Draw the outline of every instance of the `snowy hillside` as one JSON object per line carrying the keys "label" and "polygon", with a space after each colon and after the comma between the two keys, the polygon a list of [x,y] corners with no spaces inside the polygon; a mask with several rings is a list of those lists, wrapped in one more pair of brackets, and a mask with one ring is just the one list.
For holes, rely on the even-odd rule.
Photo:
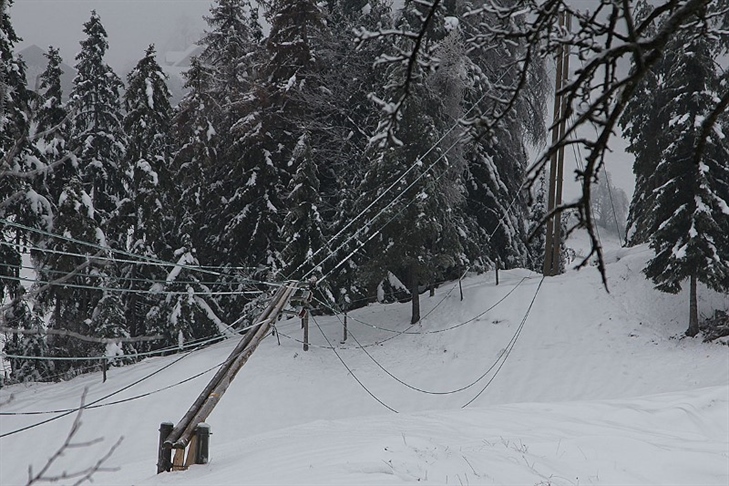
{"label": "snowy hillside", "polygon": [[[421,481],[436,484],[521,484],[525,485],[644,484],[726,485],[729,481],[729,347],[681,337],[687,323],[688,295],[669,296],[655,291],[640,272],[650,252],[644,247],[621,249],[615,245],[607,254],[611,294],[606,293],[594,268],[547,279],[522,269],[502,272],[500,286],[494,286],[494,275],[468,276],[463,282],[464,301],[460,300],[457,283],[444,284],[433,297],[422,296],[424,318],[421,325],[408,326],[409,304],[371,305],[349,315],[350,338],[341,345],[342,327],[338,317],[317,317],[311,332],[312,350],[302,352],[298,319],[280,324],[281,343],[269,336],[261,345],[207,421],[212,428],[210,464],[191,467],[188,471],[155,475],[159,423],[179,420],[213,373],[209,372],[180,384],[184,379],[215,368],[236,345],[232,339],[188,355],[148,359],[136,365],[111,370],[106,384],[97,373],[65,383],[11,386],[0,392],[0,485],[26,484],[29,464],[37,471],[64,440],[75,414],[20,432],[13,432],[61,414],[26,414],[75,408],[87,386],[87,403],[96,403],[84,412],[79,441],[103,436],[104,442],[67,452],[54,471],[81,469],[97,461],[121,435],[125,437],[106,465],[119,469],[95,475],[94,484],[180,484],[397,484]],[[724,297],[701,289],[700,312],[729,306]]]}

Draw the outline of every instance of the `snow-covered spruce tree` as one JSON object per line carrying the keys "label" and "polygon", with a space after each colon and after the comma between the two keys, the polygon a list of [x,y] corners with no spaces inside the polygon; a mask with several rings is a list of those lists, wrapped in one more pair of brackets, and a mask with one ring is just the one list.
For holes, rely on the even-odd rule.
{"label": "snow-covered spruce tree", "polygon": [[[477,269],[498,256],[504,266],[527,266],[526,229],[528,225],[528,197],[522,192],[529,162],[527,144],[535,145],[543,141],[545,136],[546,95],[549,89],[544,61],[531,63],[522,90],[512,109],[490,133],[482,133],[477,124],[473,128],[474,139],[466,148],[467,169],[466,176],[466,212],[470,225],[471,244],[467,250]],[[482,26],[494,24],[493,14],[481,12],[457,24],[463,35],[468,40],[468,63],[466,67],[467,88],[464,97],[465,120],[473,120],[510,96],[520,80],[517,67],[525,54],[526,47],[523,41],[493,44],[482,40]],[[443,4],[451,19],[462,19],[469,6],[468,2],[457,0]],[[511,22],[520,23],[523,19],[516,17]]]}
{"label": "snow-covered spruce tree", "polygon": [[188,269],[200,265],[190,245],[189,239],[183,234],[179,242],[183,245],[174,252],[174,259],[176,266],[169,268],[166,277],[164,287],[160,284],[158,288],[163,298],[156,301],[145,317],[146,332],[150,335],[160,335],[163,339],[153,342],[152,349],[163,348],[176,345],[183,346],[188,340],[208,338],[228,331],[227,327],[218,317],[222,312],[215,302],[206,298],[211,290],[202,279],[205,275]]}
{"label": "snow-covered spruce tree", "polygon": [[280,252],[283,246],[280,234],[287,208],[285,200],[286,189],[295,171],[294,151],[306,126],[302,117],[308,113],[302,94],[308,90],[317,89],[311,75],[317,72],[321,65],[315,45],[325,29],[319,8],[311,0],[273,1],[266,11],[266,17],[271,25],[271,31],[266,42],[266,59],[260,69],[254,91],[239,104],[238,120],[231,128],[233,141],[225,157],[236,162],[230,165],[226,181],[231,186],[222,192],[227,195],[221,220],[224,224],[214,245],[219,248],[226,261],[252,267],[260,266],[280,268]]}
{"label": "snow-covered spruce tree", "polygon": [[45,162],[49,167],[48,172],[37,178],[35,183],[38,191],[48,195],[50,201],[57,201],[66,182],[74,175],[78,175],[75,160],[71,155],[68,145],[68,135],[70,124],[66,107],[62,100],[61,76],[63,72],[61,68],[62,60],[58,49],[50,46],[45,56],[48,60],[47,67],[40,76],[40,84],[37,103],[38,107],[34,115],[38,137],[34,142],[38,151],[43,157]]}
{"label": "snow-covered spruce tree", "polygon": [[[125,305],[121,297],[120,289],[114,287],[116,283],[110,282],[111,287],[107,289],[95,307],[88,324],[91,335],[98,338],[114,339],[130,337],[125,312]],[[95,345],[96,356],[106,356],[110,365],[120,365],[126,361],[122,356],[135,353],[135,349],[130,343],[118,341]]]}
{"label": "snow-covered spruce tree", "polygon": [[[88,242],[101,245],[105,244],[90,195],[85,191],[80,180],[74,177],[66,185],[57,203],[57,210],[54,216],[54,232],[63,237],[51,238],[41,243],[45,251],[33,252],[34,263],[41,281],[53,283],[36,298],[44,311],[50,313],[49,327],[61,331],[66,330],[89,335],[89,321],[97,304],[103,295],[102,289],[108,283],[108,252],[98,251],[79,242]],[[52,356],[80,356],[93,355],[98,356],[98,352],[91,343],[80,341],[65,335],[50,335],[47,342]],[[58,362],[57,368],[73,375],[73,366],[71,362]]]}
{"label": "snow-covered spruce tree", "polygon": [[[154,45],[150,45],[142,58],[128,76],[124,101],[126,113],[123,124],[127,139],[126,156],[131,168],[130,193],[120,209],[120,216],[128,220],[128,251],[146,257],[168,260],[172,258],[171,246],[175,237],[169,233],[175,230],[174,209],[178,203],[172,192],[172,180],[170,172],[171,148],[169,140],[172,112],[169,100],[171,96],[166,83],[167,77],[156,61]],[[126,321],[131,336],[145,335],[145,317],[155,300],[162,297],[128,291],[123,297]],[[151,281],[163,281],[166,275],[164,269],[155,265],[145,265],[143,261],[121,265],[122,275],[130,278],[124,286],[130,290],[145,291],[152,286]]]}
{"label": "snow-covered spruce tree", "polygon": [[186,172],[203,174],[203,182],[191,180],[183,185],[190,201],[204,202],[204,207],[189,213],[200,224],[194,230],[202,229],[202,238],[190,233],[199,258],[209,264],[224,265],[235,265],[219,243],[218,238],[228,220],[222,215],[240,183],[240,177],[231,177],[231,172],[238,162],[230,150],[233,140],[231,129],[241,115],[241,106],[250,95],[254,66],[259,55],[262,32],[258,20],[258,9],[245,0],[216,1],[211,7],[209,16],[205,18],[208,28],[199,43],[204,49],[199,58],[195,60],[186,76],[189,93],[180,106],[174,122],[184,138],[177,143],[176,167],[186,163]]}
{"label": "snow-covered spruce tree", "polygon": [[170,189],[173,195],[171,199],[177,201],[173,213],[178,236],[188,235],[188,245],[201,250],[205,262],[215,262],[214,249],[207,251],[206,238],[216,214],[208,206],[218,204],[211,201],[215,194],[216,183],[211,176],[219,153],[224,147],[216,125],[220,119],[219,108],[211,93],[215,75],[212,69],[204,65],[199,58],[193,58],[189,70],[185,73],[187,94],[177,107],[171,122],[171,134],[173,149],[171,173],[174,183]]}
{"label": "snow-covered spruce tree", "polygon": [[605,171],[599,179],[597,184],[593,191],[591,205],[596,224],[609,232],[614,234],[622,239],[625,235],[626,219],[626,215],[629,202],[626,194],[622,189],[613,185],[609,172]]}
{"label": "snow-covered spruce tree", "polygon": [[[463,60],[459,52],[459,32],[453,31],[431,51],[442,60],[441,68],[435,73],[417,73],[418,77],[411,80],[411,95],[404,107],[395,132],[397,139],[393,145],[380,144],[360,191],[362,208],[367,206],[388,187],[393,186],[390,194],[375,202],[367,216],[371,220],[366,233],[379,231],[367,246],[369,279],[372,284],[381,281],[389,271],[405,282],[411,294],[412,306],[411,323],[419,322],[419,285],[432,283],[454,269],[462,268],[465,263],[462,240],[466,234],[458,209],[463,200],[462,174],[465,162],[456,137],[448,138],[448,132],[453,126],[453,119],[458,117],[463,93],[459,76]],[[390,66],[390,86],[401,84],[402,71],[396,66]],[[406,16],[399,27],[408,30]],[[374,140],[385,140],[376,136]]]}
{"label": "snow-covered spruce tree", "polygon": [[527,234],[528,238],[532,238],[528,242],[528,256],[527,267],[533,271],[543,273],[546,239],[546,231],[543,222],[547,212],[546,187],[546,175],[542,174],[534,186],[533,190],[534,194],[530,207],[529,218],[529,222]]}
{"label": "snow-covered spruce tree", "polygon": [[106,226],[116,215],[119,204],[127,196],[128,182],[127,178],[128,166],[124,156],[126,143],[123,130],[120,92],[123,87],[121,80],[103,60],[108,47],[107,34],[96,11],[92,11],[90,20],[84,24],[85,39],[81,41],[81,50],[76,57],[76,75],[70,98],[70,110],[73,116],[71,148],[77,151],[81,180],[87,193],[91,196],[96,214],[101,224],[111,233],[106,236],[111,241],[122,241],[127,229],[120,224]]}
{"label": "snow-covered spruce tree", "polygon": [[[323,69],[319,74],[321,90],[310,90],[307,96],[316,109],[308,125],[313,133],[320,133],[316,146],[317,159],[326,163],[319,163],[320,194],[323,202],[320,212],[326,224],[330,238],[339,234],[327,248],[322,248],[315,260],[321,262],[328,257],[322,268],[330,275],[326,284],[339,308],[346,309],[367,304],[367,291],[358,274],[365,255],[361,252],[352,252],[358,247],[355,241],[344,244],[360,223],[356,209],[359,187],[366,173],[368,160],[365,149],[378,124],[379,113],[369,98],[370,93],[379,93],[386,82],[384,69],[373,69],[373,63],[388,47],[388,40],[380,38],[362,42],[359,36],[366,37],[366,33],[389,29],[392,25],[390,3],[379,0],[331,0],[326,3],[325,16],[332,35],[326,37],[320,51]],[[347,260],[332,271],[332,267]]]}
{"label": "snow-covered spruce tree", "polygon": [[[665,49],[663,56],[645,75],[628,103],[620,121],[624,137],[629,141],[626,151],[634,156],[633,171],[635,175],[635,189],[630,204],[626,228],[626,242],[630,245],[647,243],[659,225],[654,208],[656,204],[657,189],[665,183],[664,173],[656,171],[669,140],[663,134],[668,125],[670,112],[664,108],[672,102],[672,94],[662,88],[668,80],[669,72],[674,63],[678,62],[676,49]],[[648,17],[653,11],[653,6],[642,0],[636,3],[636,19],[641,20]],[[657,27],[651,26],[648,35],[653,35]],[[632,66],[632,71],[640,68]]]}
{"label": "snow-covered spruce tree", "polygon": [[[31,138],[31,109],[34,95],[25,87],[25,64],[14,52],[15,46],[20,40],[15,33],[7,9],[1,9],[0,14],[0,218],[38,228],[49,229],[51,206],[48,200],[34,189],[35,179],[45,168],[42,158],[33,144]],[[0,293],[8,292],[12,299],[19,289],[18,278],[21,264],[20,253],[15,245],[36,239],[27,233],[15,231],[3,225],[0,235]],[[9,8],[13,4],[10,0],[5,6]]]}
{"label": "snow-covered spruce tree", "polygon": [[661,119],[668,120],[659,135],[662,139],[659,162],[654,172],[660,178],[660,185],[647,183],[644,187],[655,187],[654,220],[649,242],[656,255],[646,266],[645,273],[661,291],[677,293],[688,278],[690,286],[690,301],[689,324],[686,334],[692,337],[698,333],[697,280],[720,292],[729,292],[729,150],[729,143],[723,133],[727,125],[725,117],[717,130],[711,130],[703,144],[699,145],[702,122],[711,111],[712,103],[727,87],[726,79],[720,80],[716,58],[716,47],[712,40],[686,31],[680,31],[669,45],[675,56],[664,82],[659,88],[671,102],[662,107]]}
{"label": "snow-covered spruce tree", "polygon": [[312,152],[307,135],[304,132],[294,150],[292,163],[296,166],[296,172],[290,182],[287,204],[288,212],[283,223],[282,238],[286,245],[282,252],[282,258],[284,262],[284,274],[290,277],[300,277],[310,271],[315,270],[312,257],[315,251],[323,247],[325,243],[325,238],[322,232],[323,221],[320,212],[322,205],[321,197],[319,192],[320,186],[316,161],[312,157]]}
{"label": "snow-covered spruce tree", "polygon": [[249,0],[219,0],[210,8],[210,16],[205,18],[209,28],[198,43],[205,48],[200,56],[201,61],[216,71],[215,84],[211,89],[227,111],[236,103],[237,97],[248,92],[251,87],[252,78],[261,53],[259,48],[263,38],[263,32],[258,20],[259,8]]}
{"label": "snow-covered spruce tree", "polygon": [[[28,302],[21,298],[17,298],[6,308],[4,317],[5,325],[31,332],[27,334],[13,333],[4,344],[4,354],[14,356],[25,356],[41,358],[49,355],[44,331],[45,327],[42,317],[31,310]],[[50,376],[53,371],[52,362],[40,359],[7,358],[11,366],[10,378],[12,382],[42,381]]]}

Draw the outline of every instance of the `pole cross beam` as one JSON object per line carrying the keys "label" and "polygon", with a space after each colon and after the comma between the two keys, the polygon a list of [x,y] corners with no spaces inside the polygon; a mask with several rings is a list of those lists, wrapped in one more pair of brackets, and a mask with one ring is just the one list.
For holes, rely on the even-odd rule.
{"label": "pole cross beam", "polygon": [[278,289],[269,305],[258,317],[251,328],[242,338],[235,348],[180,421],[166,437],[162,445],[162,449],[185,449],[194,437],[196,428],[199,424],[204,422],[222,397],[238,372],[246,362],[266,335],[278,316],[287,304],[297,288],[295,284],[291,283]]}

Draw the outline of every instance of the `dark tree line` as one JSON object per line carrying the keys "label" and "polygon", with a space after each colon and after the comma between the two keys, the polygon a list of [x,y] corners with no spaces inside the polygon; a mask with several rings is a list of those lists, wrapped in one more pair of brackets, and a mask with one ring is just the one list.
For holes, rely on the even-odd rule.
{"label": "dark tree line", "polygon": [[[620,121],[633,144],[638,184],[628,224],[635,242],[648,241],[657,253],[645,272],[664,290],[677,291],[685,278],[727,290],[727,236],[726,128],[727,78],[712,61],[726,46],[726,13],[707,0],[667,0],[657,8],[602,1],[593,13],[572,12],[579,28],[571,34],[559,26],[559,12],[572,9],[560,0],[502,0],[476,6],[465,0],[408,2],[396,13],[385,0],[276,0],[260,5],[248,0],[219,0],[213,4],[200,45],[204,48],[186,74],[187,96],[174,108],[152,45],[124,83],[103,60],[109,43],[96,12],[85,25],[70,102],[61,103],[59,53],[51,47],[38,94],[24,87],[24,64],[12,52],[17,40],[6,12],[2,10],[0,120],[0,213],[2,317],[5,328],[64,331],[106,338],[103,343],[80,341],[61,334],[8,333],[8,355],[109,357],[159,350],[230,332],[228,323],[245,323],[258,305],[255,298],[273,282],[317,278],[326,297],[340,309],[364,304],[396,279],[404,283],[413,306],[412,322],[419,320],[419,292],[468,269],[485,270],[498,258],[504,265],[540,268],[539,222],[548,215],[538,185],[530,208],[529,185],[560,145],[583,144],[587,152],[585,169],[576,175],[583,183],[583,199],[557,209],[556,215],[572,207],[592,236],[599,262],[602,256],[589,207],[591,190],[604,161],[610,134]],[[546,60],[557,45],[568,45],[585,63],[565,86],[567,135],[551,144],[535,166],[528,167],[527,146],[545,140]],[[80,372],[74,361],[17,360],[12,364],[16,379],[47,378]],[[566,138],[587,122],[598,128],[596,140]],[[617,68],[622,59],[631,59],[635,68],[625,77]],[[36,281],[20,285],[29,274]]]}
{"label": "dark tree line", "polygon": [[[437,68],[414,68],[412,96],[394,133],[397,143],[389,144],[379,135],[387,122],[373,100],[385,99],[388,87],[403,82],[404,70],[385,61],[411,49],[413,40],[368,38],[367,33],[417,27],[424,7],[409,3],[400,13],[381,0],[277,0],[260,7],[247,0],[220,0],[211,7],[201,52],[185,76],[188,93],[177,107],[170,106],[166,80],[151,45],[124,83],[103,60],[109,42],[100,18],[94,11],[86,24],[76,64],[77,74],[68,104],[61,101],[59,52],[51,47],[38,94],[25,89],[22,61],[13,55],[14,36],[6,36],[3,53],[16,64],[5,84],[22,96],[4,96],[9,103],[4,119],[15,131],[3,130],[3,176],[2,285],[6,294],[3,323],[8,328],[65,330],[106,339],[106,344],[80,341],[63,334],[10,333],[5,352],[12,355],[110,357],[164,348],[227,332],[227,326],[257,307],[251,296],[267,288],[266,282],[317,277],[334,305],[348,309],[374,299],[377,287],[392,274],[407,284],[417,320],[419,292],[460,273],[467,267],[486,270],[497,257],[511,266],[529,264],[527,194],[519,192],[527,166],[526,143],[542,140],[545,82],[537,68],[525,94],[522,111],[507,120],[498,137],[472,138],[459,118],[482,111],[514,80],[494,67],[517,59],[520,47],[516,44],[497,52],[466,48],[474,26],[456,21],[468,4],[455,0],[433,20],[432,28],[420,42]],[[51,377],[80,371],[74,362],[14,360],[15,379]],[[32,271],[38,277],[24,296],[20,281]],[[4,31],[13,33],[9,18],[4,13]],[[133,342],[138,336],[159,337],[153,341]],[[262,21],[271,27],[265,36]]]}

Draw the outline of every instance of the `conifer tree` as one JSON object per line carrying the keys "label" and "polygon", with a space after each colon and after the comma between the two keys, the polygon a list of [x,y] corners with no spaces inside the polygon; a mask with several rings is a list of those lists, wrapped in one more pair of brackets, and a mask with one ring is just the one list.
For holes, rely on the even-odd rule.
{"label": "conifer tree", "polygon": [[[418,73],[418,77],[411,80],[411,96],[404,107],[395,134],[399,144],[383,148],[376,157],[361,189],[362,201],[365,206],[375,201],[382,190],[393,185],[391,193],[373,206],[371,231],[379,230],[368,250],[369,255],[378,255],[370,264],[373,280],[381,280],[390,271],[407,283],[411,296],[413,309],[411,323],[419,320],[419,286],[432,283],[465,265],[463,244],[466,228],[459,215],[459,207],[463,202],[464,190],[461,177],[464,169],[463,153],[458,140],[459,131],[453,131],[453,120],[459,118],[463,96],[462,80],[459,75],[463,66],[463,55],[458,31],[453,31],[432,47],[432,54],[444,60],[436,73]],[[392,68],[390,85],[397,85],[402,74],[398,68]],[[400,22],[408,22],[406,16]],[[400,28],[408,30],[404,23]]]}
{"label": "conifer tree", "polygon": [[[656,189],[666,183],[662,173],[657,172],[657,168],[669,140],[663,136],[663,132],[668,123],[669,112],[663,108],[672,102],[671,94],[661,88],[668,80],[669,70],[676,61],[677,52],[673,49],[667,49],[661,59],[647,72],[627,106],[620,122],[624,137],[629,141],[626,151],[634,156],[633,172],[635,176],[635,189],[630,204],[626,228],[626,240],[629,245],[647,243],[659,224],[654,209],[656,202]],[[644,0],[636,3],[636,19],[644,19],[652,13],[653,7]],[[646,34],[654,35],[655,27]]]}
{"label": "conifer tree", "polygon": [[[21,224],[46,230],[50,228],[52,209],[51,204],[43,194],[36,191],[34,187],[34,179],[46,169],[41,156],[30,138],[30,125],[33,97],[25,84],[25,64],[14,52],[16,44],[20,41],[15,32],[7,9],[0,10],[0,218],[8,219]],[[0,234],[0,296],[7,292],[12,299],[21,290],[18,281],[21,260],[17,245],[35,239],[26,234],[6,228],[4,224]],[[11,0],[5,6],[12,6]]]}
{"label": "conifer tree", "polygon": [[529,258],[528,259],[528,268],[536,272],[542,273],[544,265],[544,258],[546,243],[546,230],[543,224],[544,219],[547,213],[546,186],[546,176],[542,173],[534,188],[534,195],[530,209],[528,230],[527,234],[531,239],[528,243]]}
{"label": "conifer tree", "polygon": [[37,186],[42,185],[51,201],[57,201],[65,183],[72,177],[77,174],[76,162],[69,151],[67,138],[70,124],[66,107],[62,100],[61,76],[63,72],[61,68],[62,60],[58,49],[50,46],[45,56],[48,60],[47,67],[40,76],[40,91],[38,95],[38,108],[35,115],[37,125],[36,132],[42,134],[35,142],[37,149],[43,156],[50,169],[47,173],[37,179]]}
{"label": "conifer tree", "polygon": [[283,240],[286,245],[282,253],[282,257],[285,264],[285,274],[290,278],[299,278],[309,271],[315,270],[312,258],[315,252],[324,246],[325,238],[322,231],[323,222],[319,207],[323,206],[319,192],[320,186],[317,165],[312,158],[312,152],[307,139],[307,134],[303,134],[294,150],[293,159],[297,169],[290,183],[287,205],[289,209],[283,223]]}
{"label": "conifer tree", "polygon": [[[70,99],[70,105],[73,118],[71,146],[77,153],[81,178],[87,193],[91,196],[96,211],[101,221],[107,223],[114,217],[120,203],[127,195],[128,181],[125,174],[129,171],[124,158],[126,147],[123,130],[120,92],[123,87],[121,80],[104,61],[104,56],[108,47],[107,34],[97,13],[92,11],[90,20],[84,24],[85,39],[81,41],[81,50],[76,57],[76,75]],[[126,229],[117,226],[115,238],[109,239],[121,239]]]}
{"label": "conifer tree", "polygon": [[[156,61],[154,45],[150,45],[142,58],[128,76],[127,83],[128,87],[124,97],[126,111],[124,126],[127,139],[126,156],[131,166],[130,194],[120,213],[129,220],[128,251],[147,257],[162,259],[171,259],[174,237],[170,234],[175,228],[174,209],[177,203],[172,192],[172,181],[170,172],[171,154],[169,138],[172,110],[169,100],[171,96],[166,83],[167,77]],[[154,297],[141,298],[140,294],[130,292],[125,295],[126,320],[132,335],[144,334],[144,320]],[[159,266],[130,263],[122,266],[122,274],[129,277],[128,288],[135,290],[148,290],[151,286],[150,281],[164,279],[165,274]]]}
{"label": "conifer tree", "polygon": [[[371,93],[379,93],[386,82],[386,70],[372,67],[378,57],[389,48],[387,39],[372,39],[362,43],[359,38],[362,31],[371,32],[390,28],[392,24],[390,4],[379,0],[332,0],[327,2],[326,21],[333,35],[326,38],[322,50],[323,70],[319,75],[323,89],[308,94],[316,110],[308,125],[323,134],[317,142],[317,159],[327,162],[319,164],[320,193],[323,204],[320,211],[327,227],[329,239],[339,234],[327,248],[323,248],[314,258],[315,264],[325,260],[323,271],[331,273],[327,283],[338,306],[345,310],[354,305],[364,305],[367,301],[367,289],[359,274],[366,255],[360,251],[354,252],[359,242],[347,240],[362,222],[358,213],[359,188],[368,169],[367,146],[378,125],[379,113],[369,97]],[[332,271],[332,266],[345,262]]]}
{"label": "conifer tree", "polygon": [[[106,290],[94,309],[89,322],[89,332],[96,337],[109,339],[130,337],[129,328],[124,310],[125,306],[118,289],[113,281],[107,284],[111,286]],[[127,342],[112,342],[105,344],[97,344],[95,352],[96,356],[106,356],[110,365],[125,363],[124,355],[134,353],[135,349]]]}
{"label": "conifer tree", "polygon": [[211,93],[216,74],[197,57],[192,59],[190,69],[185,73],[187,94],[179,104],[171,121],[171,131],[173,148],[172,163],[172,176],[175,183],[170,189],[173,195],[171,199],[179,202],[174,212],[175,224],[179,236],[187,235],[188,245],[203,253],[201,258],[208,263],[215,262],[215,249],[208,250],[208,241],[206,237],[218,217],[209,217],[217,212],[209,207],[217,208],[217,201],[213,200],[218,185],[212,175],[219,153],[224,147],[218,125],[220,119],[219,106]]}
{"label": "conifer tree", "polygon": [[177,345],[182,346],[189,340],[207,338],[217,335],[227,330],[227,326],[218,318],[223,312],[214,301],[202,297],[211,291],[200,279],[200,274],[187,269],[200,264],[187,236],[183,234],[180,238],[181,246],[175,251],[176,265],[169,270],[165,278],[166,283],[162,294],[163,298],[156,301],[146,315],[146,330],[148,335],[161,335],[162,339],[154,342],[153,348],[161,348]]}
{"label": "conifer tree", "polygon": [[172,111],[169,100],[171,96],[166,84],[167,76],[156,62],[154,46],[150,45],[146,51],[145,56],[128,76],[128,88],[124,97],[126,112],[124,119],[124,127],[127,139],[126,157],[130,162],[133,176],[132,180],[131,195],[134,211],[132,251],[152,255],[159,255],[164,247],[164,226],[162,222],[169,210],[169,201],[165,200],[171,184],[169,171],[170,153],[170,145],[168,140]]}
{"label": "conifer tree", "polygon": [[709,114],[712,99],[718,99],[721,81],[715,59],[716,47],[710,39],[683,32],[669,44],[675,54],[674,61],[661,88],[672,102],[662,108],[665,112],[661,118],[669,122],[663,127],[660,160],[654,172],[662,177],[660,186],[654,183],[655,201],[652,210],[655,214],[655,230],[648,241],[656,256],[646,265],[645,272],[661,291],[677,293],[688,278],[690,285],[690,303],[689,324],[686,334],[692,337],[698,333],[697,280],[722,293],[729,291],[729,166],[729,144],[723,134],[714,129],[706,138],[702,151],[698,152],[701,123]]}
{"label": "conifer tree", "polygon": [[280,268],[280,254],[283,244],[280,240],[280,234],[287,209],[284,193],[296,169],[294,151],[306,126],[303,120],[307,112],[304,93],[318,88],[312,75],[319,70],[321,61],[316,50],[317,41],[324,33],[325,28],[319,8],[311,0],[296,0],[291,2],[273,1],[265,14],[272,27],[265,46],[267,58],[261,67],[255,91],[240,104],[239,119],[232,127],[231,133],[234,138],[226,157],[237,162],[231,165],[225,180],[235,182],[222,212],[224,225],[215,245],[222,249],[227,260],[249,266],[263,266]]}
{"label": "conifer tree", "polygon": [[626,194],[622,189],[613,185],[609,172],[605,171],[603,175],[599,179],[593,191],[592,196],[591,207],[596,224],[601,227],[622,239],[625,235],[625,230],[626,212],[629,202]]}
{"label": "conifer tree", "polygon": [[[529,163],[527,146],[537,144],[544,140],[546,131],[544,123],[548,86],[545,67],[543,62],[532,62],[520,97],[516,101],[513,111],[487,134],[474,130],[475,139],[465,149],[468,162],[466,175],[467,209],[472,245],[468,250],[476,268],[483,268],[491,259],[499,258],[502,264],[509,267],[527,264],[526,232],[528,225],[527,198],[523,192],[527,167]],[[524,41],[491,45],[473,40],[480,38],[479,26],[495,23],[488,13],[482,12],[466,21],[459,21],[458,28],[464,37],[472,40],[468,46],[468,64],[466,68],[467,87],[464,99],[467,120],[490,110],[496,101],[509,97],[509,91],[518,84],[517,67],[525,52]],[[461,19],[468,8],[468,2],[456,0],[444,3],[449,16]],[[524,21],[519,17],[512,19],[516,23]]]}
{"label": "conifer tree", "polygon": [[[31,332],[27,334],[14,333],[4,344],[4,351],[6,355],[23,356],[38,358],[49,356],[48,348],[44,331],[45,327],[42,317],[31,310],[25,299],[16,298],[5,312],[4,321],[8,327],[17,328]],[[52,363],[46,360],[38,359],[8,358],[11,365],[11,380],[15,382],[41,381],[50,376],[53,370]]]}
{"label": "conifer tree", "polygon": [[[89,335],[89,321],[97,304],[103,295],[100,289],[108,285],[110,270],[107,266],[108,253],[95,250],[80,242],[104,245],[103,232],[99,226],[91,196],[85,191],[80,180],[74,176],[66,185],[59,198],[54,221],[54,232],[60,236],[43,242],[44,251],[33,252],[34,263],[41,281],[54,283],[38,297],[39,305],[50,314],[49,327],[58,330],[66,330]],[[52,335],[48,339],[51,356],[73,356],[98,355],[92,344],[62,335]],[[60,362],[58,368],[72,372],[72,363]]]}

